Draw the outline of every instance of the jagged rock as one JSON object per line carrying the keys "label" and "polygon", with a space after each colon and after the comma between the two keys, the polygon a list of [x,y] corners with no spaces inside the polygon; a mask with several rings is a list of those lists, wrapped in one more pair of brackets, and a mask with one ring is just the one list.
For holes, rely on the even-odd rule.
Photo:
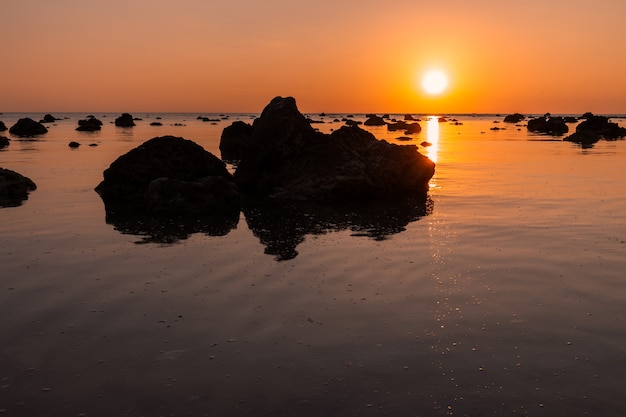
{"label": "jagged rock", "polygon": [[37,188],[34,182],[30,179],[14,171],[2,168],[0,168],[0,206],[5,207],[12,207],[19,206],[22,202],[28,198],[28,193],[36,189]]}
{"label": "jagged rock", "polygon": [[587,115],[586,119],[577,126],[575,132],[563,139],[563,140],[586,145],[590,145],[595,143],[602,139],[609,140],[614,140],[626,137],[626,128],[620,126],[616,123],[610,122],[608,117],[604,116]]}
{"label": "jagged rock", "polygon": [[115,119],[115,126],[122,127],[131,127],[135,126],[133,116],[128,113],[123,113],[122,115]]}
{"label": "jagged rock", "polygon": [[[221,181],[211,177],[218,177],[232,184],[232,176],[227,170],[224,162],[194,142],[180,137],[165,136],[152,139],[116,159],[104,173],[104,179],[95,189],[104,201],[107,212],[116,210],[146,212],[157,214],[178,215],[220,215],[227,212],[239,212],[240,202],[232,196],[234,184],[226,189]],[[219,190],[225,190],[227,194],[208,202],[209,197],[217,195]],[[209,192],[210,196],[198,194],[205,191]]]}
{"label": "jagged rock", "polygon": [[563,135],[569,131],[569,129],[565,121],[562,117],[553,117],[548,113],[542,117],[535,118],[528,120],[527,127],[528,131],[533,132],[547,134],[557,136]]}
{"label": "jagged rock", "polygon": [[102,122],[96,118],[92,116],[91,116],[86,119],[80,120],[78,122],[78,127],[75,129],[78,131],[97,131],[101,130]]}
{"label": "jagged rock", "polygon": [[0,136],[0,149],[1,149],[9,145],[10,143],[10,139],[6,137],[2,136]]}
{"label": "jagged rock", "polygon": [[369,126],[383,126],[387,124],[383,118],[374,114],[370,114],[366,115],[367,119],[364,123],[364,125]]}
{"label": "jagged rock", "polygon": [[40,123],[37,122],[29,118],[22,118],[17,121],[9,130],[11,134],[22,137],[30,137],[47,133],[48,129]]}
{"label": "jagged rock", "polygon": [[235,121],[229,126],[223,129],[221,136],[219,147],[222,159],[230,161],[241,160],[242,155],[249,146],[252,138],[252,126],[249,124],[242,121]]}
{"label": "jagged rock", "polygon": [[513,113],[515,114],[508,115],[504,118],[504,122],[509,123],[518,123],[524,120],[525,118],[525,116],[519,113]]}
{"label": "jagged rock", "polygon": [[372,134],[356,126],[344,126],[328,135],[315,131],[299,111],[293,98],[276,97],[266,106],[261,115],[253,124],[251,145],[242,157],[235,173],[235,181],[243,192],[255,195],[289,199],[333,202],[360,199],[373,199],[386,196],[425,193],[428,189],[428,182],[434,174],[435,163],[419,153],[415,145],[399,145],[377,140]]}

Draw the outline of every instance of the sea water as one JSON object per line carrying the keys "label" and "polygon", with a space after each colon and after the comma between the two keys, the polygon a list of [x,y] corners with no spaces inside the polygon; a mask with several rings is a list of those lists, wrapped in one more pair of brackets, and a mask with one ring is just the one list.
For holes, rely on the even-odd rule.
{"label": "sea water", "polygon": [[[505,124],[498,115],[456,115],[440,122],[436,117],[420,116],[423,131],[407,141],[385,127],[365,127],[379,139],[414,146],[438,163],[426,206],[407,217],[385,221],[389,208],[382,204],[374,221],[359,218],[340,224],[317,213],[314,227],[301,227],[308,213],[273,222],[271,212],[260,218],[242,214],[236,224],[218,232],[182,224],[171,224],[161,233],[107,222],[104,207],[94,188],[112,161],[152,137],[174,134],[194,141],[218,156],[221,131],[237,119],[251,123],[256,114],[135,114],[137,126],[119,129],[111,123],[119,114],[93,114],[104,123],[101,132],[76,132],[77,121],[89,113],[58,114],[48,133],[32,140],[10,136],[11,144],[0,152],[0,165],[31,178],[38,187],[21,206],[0,208],[0,413],[9,416],[380,416],[496,415],[560,416],[626,416],[623,382],[626,378],[626,186],[626,141],[602,141],[587,149],[554,137],[530,134],[524,125]],[[341,126],[344,115],[309,115],[325,134]],[[0,114],[8,128],[20,117],[42,118],[43,114]],[[612,120],[624,126],[626,119],[615,116]],[[76,149],[67,146],[71,140],[82,144]]]}

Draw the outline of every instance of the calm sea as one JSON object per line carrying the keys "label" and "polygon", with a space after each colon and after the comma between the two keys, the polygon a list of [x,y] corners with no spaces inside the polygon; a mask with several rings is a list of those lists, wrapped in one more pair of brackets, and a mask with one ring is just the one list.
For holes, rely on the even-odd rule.
{"label": "calm sea", "polygon": [[[425,207],[398,208],[383,204],[346,214],[343,221],[333,214],[300,212],[248,213],[220,230],[196,224],[138,225],[111,222],[95,189],[105,169],[119,156],[154,136],[173,135],[192,140],[218,156],[221,131],[237,119],[252,122],[255,114],[132,114],[141,119],[133,129],[116,128],[111,122],[120,114],[93,114],[105,124],[99,133],[76,133],[77,121],[86,114],[60,114],[48,133],[34,140],[13,139],[0,153],[0,165],[29,177],[39,186],[20,207],[0,208],[0,416],[461,416],[626,416],[626,147],[626,141],[603,141],[588,149],[555,138],[529,134],[524,126],[504,124],[497,115],[457,115],[458,124],[422,117],[423,131],[407,142],[385,128],[367,128],[379,138],[400,144],[430,142],[432,146],[418,148],[438,163]],[[316,128],[327,133],[341,126],[340,115],[312,115]],[[9,128],[22,114],[4,113],[0,118]],[[68,148],[70,140],[82,143],[78,149]],[[626,118],[613,118],[624,127]]]}

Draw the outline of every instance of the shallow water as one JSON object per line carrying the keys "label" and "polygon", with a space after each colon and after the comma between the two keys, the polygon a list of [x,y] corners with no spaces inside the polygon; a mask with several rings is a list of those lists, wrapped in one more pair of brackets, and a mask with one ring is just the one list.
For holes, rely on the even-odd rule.
{"label": "shallow water", "polygon": [[[231,115],[219,122],[203,122],[188,114],[143,115],[134,129],[115,128],[110,122],[118,115],[95,115],[106,123],[100,133],[75,133],[76,121],[87,114],[55,114],[70,119],[57,121],[46,135],[32,142],[15,139],[0,153],[0,165],[29,177],[39,186],[20,207],[0,208],[1,247],[0,310],[0,412],[8,416],[151,416],[155,415],[232,416],[429,416],[448,415],[609,416],[626,415],[622,384],[626,377],[626,292],[623,272],[626,268],[626,142],[600,142],[590,149],[528,133],[524,127],[493,123],[495,116],[457,116],[463,125],[422,121],[423,131],[407,143],[433,142],[433,146],[419,149],[438,162],[428,201],[403,211],[395,207],[371,208],[367,217],[358,212],[339,218],[326,212],[281,213],[279,225],[271,211],[243,214],[225,231],[199,225],[156,230],[106,222],[103,204],[93,189],[102,179],[102,173],[114,159],[152,137],[171,134],[193,140],[217,155],[221,130],[235,120],[251,121],[252,115]],[[331,114],[314,127],[327,132],[340,126]],[[379,138],[402,144],[385,128],[369,128]],[[0,117],[9,127],[21,115],[4,113]],[[67,147],[70,139],[83,143],[77,150]],[[164,126],[148,126],[159,115]],[[612,119],[624,126],[626,119]]]}

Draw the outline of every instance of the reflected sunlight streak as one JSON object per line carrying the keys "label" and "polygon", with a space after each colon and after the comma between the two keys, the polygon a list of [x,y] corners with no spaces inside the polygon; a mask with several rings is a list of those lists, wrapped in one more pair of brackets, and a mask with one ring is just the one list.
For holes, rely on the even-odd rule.
{"label": "reflected sunlight streak", "polygon": [[433,162],[437,162],[438,149],[439,141],[439,117],[435,116],[429,116],[427,123],[427,131],[426,140],[431,144],[426,149],[426,154]]}

